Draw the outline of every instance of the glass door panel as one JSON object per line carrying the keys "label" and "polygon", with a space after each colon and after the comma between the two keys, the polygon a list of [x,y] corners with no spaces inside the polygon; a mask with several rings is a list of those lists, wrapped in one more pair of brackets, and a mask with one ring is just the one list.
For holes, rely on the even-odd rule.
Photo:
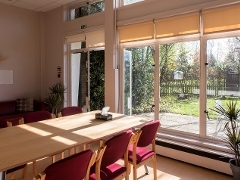
{"label": "glass door panel", "polygon": [[77,106],[82,107],[86,111],[99,110],[104,107],[104,86],[105,82],[104,75],[104,50],[92,51],[84,52],[73,53],[71,56],[71,98],[72,106]]}
{"label": "glass door panel", "polygon": [[90,55],[89,66],[89,89],[90,105],[90,109],[91,111],[96,110],[101,110],[104,106],[104,100],[105,96],[104,95],[105,81],[104,70],[105,65],[104,61],[105,57],[105,51],[103,50],[100,50],[96,51],[90,51],[89,57]]}
{"label": "glass door panel", "polygon": [[128,115],[144,116],[150,119],[154,119],[154,61],[154,46],[144,46],[138,47],[128,48],[124,49],[124,113]]}
{"label": "glass door panel", "polygon": [[231,99],[236,100],[240,105],[240,94],[239,90],[240,80],[239,76],[240,70],[240,37],[232,37],[230,38],[213,39],[207,41],[207,63],[208,61],[207,70],[207,85],[206,89],[207,99],[207,110],[208,114],[207,119],[207,135],[214,138],[218,138],[222,139],[225,135],[223,128],[224,128],[225,118],[219,114],[213,112],[213,108],[220,106],[226,106],[226,102]]}
{"label": "glass door panel", "polygon": [[190,41],[188,42],[183,42],[164,44],[160,45],[159,49],[160,53],[160,95],[160,111],[161,127],[168,129],[186,132],[190,133],[199,134],[199,95],[200,73],[200,63],[199,59],[200,45],[199,41]]}
{"label": "glass door panel", "polygon": [[88,59],[88,53],[86,52],[80,52],[78,53],[73,53],[71,56],[71,98],[72,106],[77,106],[86,108],[87,98],[87,70],[86,66]]}

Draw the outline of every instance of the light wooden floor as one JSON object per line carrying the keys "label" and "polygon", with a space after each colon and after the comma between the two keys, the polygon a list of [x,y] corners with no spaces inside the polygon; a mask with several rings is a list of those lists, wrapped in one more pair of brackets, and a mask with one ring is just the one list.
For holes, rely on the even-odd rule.
{"label": "light wooden floor", "polygon": [[[188,164],[168,158],[160,156],[157,156],[157,175],[159,180],[230,180],[234,179],[231,176],[223,174],[203,168]],[[151,163],[149,163],[148,166],[149,171],[150,175],[145,175],[145,171],[144,167],[140,167],[138,170],[138,179],[141,180],[153,180],[153,176],[152,172]],[[51,158],[47,158],[37,162],[38,173],[39,172],[43,171],[45,167],[51,164]],[[32,180],[32,165],[30,164],[28,169],[29,173],[29,180]],[[20,179],[21,175],[21,171],[15,173],[15,177],[16,179]],[[130,174],[130,180],[132,180],[132,174]]]}

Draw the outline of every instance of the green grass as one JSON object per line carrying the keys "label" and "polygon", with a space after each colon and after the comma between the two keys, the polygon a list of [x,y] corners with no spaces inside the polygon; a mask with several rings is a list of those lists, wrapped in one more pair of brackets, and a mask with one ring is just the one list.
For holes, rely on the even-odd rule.
{"label": "green grass", "polygon": [[[164,96],[166,97],[161,97],[160,110],[162,112],[166,112],[178,114],[188,115],[195,116],[199,116],[200,108],[199,110],[200,105],[200,101],[198,97],[189,97],[184,99],[180,99],[176,96]],[[228,96],[229,97],[209,97],[207,98],[207,102],[206,109],[209,113],[210,118],[216,118],[216,113],[212,110],[210,110],[215,108],[215,102],[217,99],[221,100],[222,105],[225,106],[228,100],[234,99],[238,102],[238,108],[240,103],[240,98]]]}

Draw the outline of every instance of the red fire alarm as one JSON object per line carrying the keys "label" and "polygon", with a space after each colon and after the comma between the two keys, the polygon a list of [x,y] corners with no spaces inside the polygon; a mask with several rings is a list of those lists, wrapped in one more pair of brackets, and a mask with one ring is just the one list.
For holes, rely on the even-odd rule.
{"label": "red fire alarm", "polygon": [[61,76],[61,66],[58,66],[57,69],[57,77],[60,78]]}

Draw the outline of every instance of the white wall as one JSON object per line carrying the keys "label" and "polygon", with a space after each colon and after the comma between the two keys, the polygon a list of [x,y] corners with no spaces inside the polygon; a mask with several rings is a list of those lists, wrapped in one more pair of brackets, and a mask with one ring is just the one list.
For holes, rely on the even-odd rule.
{"label": "white wall", "polygon": [[0,70],[13,70],[13,85],[0,85],[0,101],[8,100],[12,100],[17,98],[32,97],[39,99],[40,97],[40,88],[41,90],[40,81],[40,44],[39,37],[40,33],[39,28],[39,13],[7,5],[0,3],[0,56],[8,58],[4,61],[0,61]]}

